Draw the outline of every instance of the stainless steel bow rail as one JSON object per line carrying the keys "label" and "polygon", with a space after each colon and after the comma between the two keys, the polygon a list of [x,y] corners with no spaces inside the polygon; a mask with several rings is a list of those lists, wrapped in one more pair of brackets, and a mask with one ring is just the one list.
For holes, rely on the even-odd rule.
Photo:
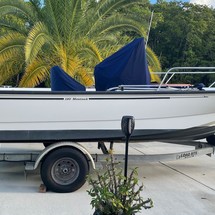
{"label": "stainless steel bow rail", "polygon": [[[215,67],[173,67],[166,72],[162,72],[154,73],[155,74],[164,74],[164,76],[160,83],[158,87],[158,91],[161,87],[162,88],[163,83],[164,84],[168,84],[173,77],[174,76],[177,74],[183,75],[188,74],[195,74],[193,75],[200,74],[204,74],[202,75],[211,74],[215,74]],[[215,81],[214,81],[207,87],[209,88],[213,87],[215,85]],[[168,75],[172,75],[168,78],[167,80]]]}
{"label": "stainless steel bow rail", "polygon": [[[215,67],[174,67],[165,72],[151,72],[151,73],[159,76],[163,76],[160,83],[156,84],[144,85],[119,85],[119,86],[108,89],[108,91],[125,91],[134,90],[138,91],[139,90],[150,91],[154,90],[155,91],[159,91],[163,90],[170,89],[174,90],[174,88],[177,89],[187,89],[193,88],[194,87],[190,84],[182,83],[184,84],[175,84],[173,83],[169,84],[174,76],[177,75],[189,75],[187,74],[196,75],[215,75]],[[215,80],[213,79],[212,83],[211,83],[207,86],[205,86],[205,90],[214,88],[215,86]]]}

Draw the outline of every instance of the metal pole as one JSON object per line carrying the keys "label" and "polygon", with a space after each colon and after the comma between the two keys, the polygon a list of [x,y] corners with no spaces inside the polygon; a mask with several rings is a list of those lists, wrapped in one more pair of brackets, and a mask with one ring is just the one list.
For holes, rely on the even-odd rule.
{"label": "metal pole", "polygon": [[127,176],[128,162],[128,152],[129,140],[129,136],[126,136],[126,140],[125,155],[125,159],[124,172],[124,176],[127,180]]}
{"label": "metal pole", "polygon": [[134,117],[132,116],[123,116],[121,122],[121,127],[122,131],[124,134],[126,138],[125,151],[125,160],[124,169],[125,183],[127,179],[128,160],[128,152],[129,140],[132,133],[134,129],[135,123]]}

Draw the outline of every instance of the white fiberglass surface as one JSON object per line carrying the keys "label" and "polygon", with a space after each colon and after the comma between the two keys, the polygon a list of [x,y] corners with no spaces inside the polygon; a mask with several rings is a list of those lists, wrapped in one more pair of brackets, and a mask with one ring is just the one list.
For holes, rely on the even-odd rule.
{"label": "white fiberglass surface", "polygon": [[177,95],[163,95],[155,98],[151,95],[144,96],[142,95],[131,95],[127,98],[119,95],[117,98],[105,95],[92,95],[88,96],[84,95],[68,96],[63,97],[61,96],[52,95],[52,97],[43,96],[40,98],[33,95],[31,100],[29,100],[29,96],[25,95],[22,97],[26,99],[16,99],[0,100],[1,111],[0,126],[0,130],[32,130],[77,129],[120,129],[122,116],[127,115],[131,115],[135,117],[136,125],[136,129],[180,129],[203,125],[204,124],[215,121],[215,96],[195,95],[189,94],[185,96]]}

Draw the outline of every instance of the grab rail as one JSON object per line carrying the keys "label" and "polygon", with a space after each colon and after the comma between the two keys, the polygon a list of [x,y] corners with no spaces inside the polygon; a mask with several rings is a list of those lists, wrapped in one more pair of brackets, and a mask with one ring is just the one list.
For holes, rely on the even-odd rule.
{"label": "grab rail", "polygon": [[[164,75],[163,79],[162,79],[160,84],[144,85],[120,85],[116,87],[109,88],[107,91],[112,91],[121,90],[119,91],[128,90],[153,90],[157,91],[171,87],[172,90],[177,90],[177,88],[181,85],[179,84],[168,84],[175,74],[215,74],[215,69],[215,67],[174,67],[165,72],[152,72],[152,74],[160,75]],[[187,84],[182,84],[181,87],[186,89],[192,86],[193,85]],[[207,71],[175,71],[173,70],[209,70]],[[207,87],[208,88],[210,88],[215,85],[215,81]],[[168,75],[171,75],[168,79],[167,78]],[[214,71],[208,71],[210,70],[214,70]]]}
{"label": "grab rail", "polygon": [[[180,71],[171,72],[174,70],[215,70],[215,67],[174,67],[170,69],[166,72],[157,72],[153,74],[165,74],[160,84],[159,85],[157,90],[161,90],[160,89],[164,83],[164,82],[166,78],[169,74],[172,74],[169,79],[165,82],[165,84],[169,84],[168,83],[172,78],[175,74],[215,74],[215,71],[206,71],[202,72],[192,71],[188,72],[190,71],[185,71],[181,72],[183,71],[178,72]],[[214,82],[208,87],[211,88],[215,83],[215,82]]]}

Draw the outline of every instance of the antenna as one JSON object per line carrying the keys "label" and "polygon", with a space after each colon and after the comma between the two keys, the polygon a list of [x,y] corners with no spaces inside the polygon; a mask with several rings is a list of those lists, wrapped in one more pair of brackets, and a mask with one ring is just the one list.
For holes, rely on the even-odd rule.
{"label": "antenna", "polygon": [[153,10],[151,14],[149,26],[148,31],[147,38],[145,46],[146,49],[147,47],[147,46],[149,38],[150,31],[153,18],[154,10]]}

